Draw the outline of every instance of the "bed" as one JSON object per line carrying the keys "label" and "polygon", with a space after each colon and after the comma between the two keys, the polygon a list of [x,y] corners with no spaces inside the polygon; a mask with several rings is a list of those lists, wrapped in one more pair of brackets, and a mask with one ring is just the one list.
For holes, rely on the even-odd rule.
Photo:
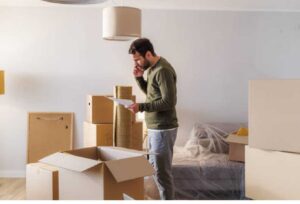
{"label": "bed", "polygon": [[175,198],[179,200],[231,200],[244,199],[244,165],[243,163],[228,161],[228,156],[219,154],[220,155],[215,155],[210,159],[206,161],[190,160],[174,160],[173,167],[173,173],[175,189]]}
{"label": "bed", "polygon": [[[172,168],[175,188],[175,200],[236,200],[245,199],[244,180],[244,172],[245,170],[244,163],[231,161],[228,160],[228,145],[224,140],[227,135],[245,124],[234,124],[214,123],[212,124],[196,123],[192,130],[189,138],[184,146],[175,146],[174,151],[173,164]],[[153,186],[151,188],[148,179],[148,194],[152,190],[150,197],[157,199],[158,198],[158,194],[153,193]],[[152,185],[155,183],[150,181]]]}

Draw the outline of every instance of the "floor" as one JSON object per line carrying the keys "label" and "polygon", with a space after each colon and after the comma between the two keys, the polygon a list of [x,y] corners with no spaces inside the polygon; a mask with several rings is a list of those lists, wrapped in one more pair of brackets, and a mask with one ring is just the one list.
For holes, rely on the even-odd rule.
{"label": "floor", "polygon": [[25,200],[26,196],[25,178],[0,178],[0,200]]}
{"label": "floor", "polygon": [[[0,200],[25,200],[26,198],[26,187],[25,178],[0,178]],[[145,193],[145,199],[148,200],[157,199],[159,198],[159,194],[155,184],[152,178],[153,177],[146,177],[145,182]]]}

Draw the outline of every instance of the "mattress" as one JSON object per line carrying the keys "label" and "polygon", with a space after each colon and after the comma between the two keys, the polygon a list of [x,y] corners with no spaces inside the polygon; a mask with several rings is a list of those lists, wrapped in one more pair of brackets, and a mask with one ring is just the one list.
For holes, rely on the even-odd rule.
{"label": "mattress", "polygon": [[175,152],[174,156],[172,169],[175,188],[175,198],[179,200],[236,200],[245,198],[244,193],[244,163],[229,161],[227,154],[209,154],[201,155],[196,158],[191,158],[187,156],[183,156]]}

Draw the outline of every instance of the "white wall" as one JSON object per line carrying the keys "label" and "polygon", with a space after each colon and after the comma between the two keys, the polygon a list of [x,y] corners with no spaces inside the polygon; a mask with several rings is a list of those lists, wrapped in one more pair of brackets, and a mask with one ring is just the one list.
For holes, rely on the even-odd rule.
{"label": "white wall", "polygon": [[[106,94],[112,92],[114,85],[133,85],[135,94],[140,102],[144,97],[135,84],[131,72],[131,59],[127,52],[130,42],[110,42],[101,39],[101,9],[91,8],[9,8],[1,7],[0,12],[0,67],[6,70],[6,95],[0,97],[0,176],[19,176],[24,175],[26,155],[27,123],[27,111],[66,111],[75,112],[75,147],[82,147],[82,126],[85,116],[85,98],[88,93]],[[247,80],[252,79],[279,78],[300,78],[300,63],[299,59],[300,47],[300,13],[264,12],[196,11],[184,11],[144,10],[143,15],[143,34],[153,40],[157,53],[168,59],[175,67],[178,77],[178,112],[180,127],[177,144],[183,144],[195,121],[247,122]]]}

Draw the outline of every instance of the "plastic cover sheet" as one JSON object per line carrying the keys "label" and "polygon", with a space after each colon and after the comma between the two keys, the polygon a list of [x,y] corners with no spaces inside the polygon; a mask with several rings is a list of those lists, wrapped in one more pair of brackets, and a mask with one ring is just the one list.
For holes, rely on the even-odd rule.
{"label": "plastic cover sheet", "polygon": [[[212,200],[244,199],[244,163],[229,161],[228,158],[228,145],[224,140],[230,132],[228,132],[209,124],[196,123],[193,128],[189,139],[183,147],[174,146],[173,169],[174,184],[176,190],[175,195],[176,199],[195,200]],[[241,125],[237,125],[232,131],[238,129]]]}

